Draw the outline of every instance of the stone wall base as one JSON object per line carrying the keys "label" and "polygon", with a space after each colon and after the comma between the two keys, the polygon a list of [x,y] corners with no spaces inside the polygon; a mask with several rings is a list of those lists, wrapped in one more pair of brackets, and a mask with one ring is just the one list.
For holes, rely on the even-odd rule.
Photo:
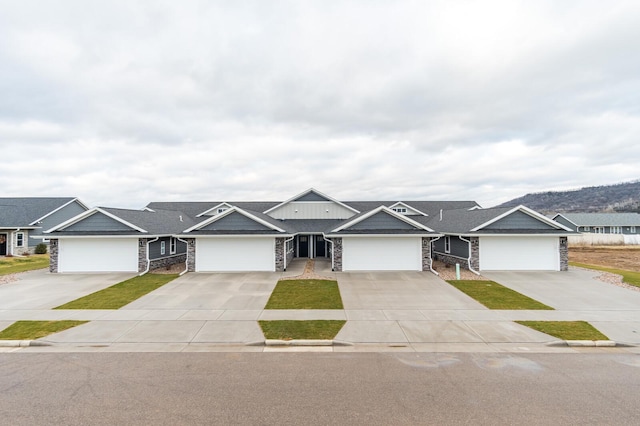
{"label": "stone wall base", "polygon": [[150,260],[150,271],[157,269],[167,268],[177,264],[185,263],[186,259],[186,253],[179,255],[165,258]]}
{"label": "stone wall base", "polygon": [[434,258],[437,260],[450,265],[460,264],[460,268],[469,269],[468,260],[446,254],[440,253],[434,253]]}

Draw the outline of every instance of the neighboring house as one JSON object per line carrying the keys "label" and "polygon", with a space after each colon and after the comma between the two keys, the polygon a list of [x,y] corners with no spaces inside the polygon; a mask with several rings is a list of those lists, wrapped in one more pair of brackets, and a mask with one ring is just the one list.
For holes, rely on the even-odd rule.
{"label": "neighboring house", "polygon": [[[479,243],[492,262],[489,269],[539,269],[560,270],[565,268],[562,240],[571,230],[525,207],[497,212],[493,209],[482,210],[474,201],[339,201],[314,189],[310,189],[283,202],[151,202],[144,210],[94,209],[57,226],[45,233],[52,240],[51,272],[126,271],[144,273],[157,260],[167,264],[186,261],[186,270],[193,272],[236,271],[284,271],[293,258],[329,258],[335,271],[366,271],[371,270],[408,271],[429,271],[432,267],[432,247],[448,236],[480,238],[490,234],[504,244]],[[179,248],[173,257],[154,257],[155,247],[163,241],[177,241]],[[473,221],[456,228],[448,225],[449,213],[461,211],[469,213]],[[511,252],[515,249],[521,251],[524,258],[536,258],[538,262],[512,264]],[[549,243],[529,244],[537,237]],[[481,263],[487,260],[474,249]],[[528,218],[522,221],[521,212]],[[509,225],[509,233],[502,232]],[[475,264],[472,255],[471,268]]]}
{"label": "neighboring house", "polygon": [[553,216],[553,220],[566,226],[581,234],[570,237],[569,242],[572,244],[640,244],[640,214],[636,213],[563,213]]}
{"label": "neighboring house", "polygon": [[[76,198],[70,197],[18,197],[14,198],[4,197],[0,199],[0,256],[9,255],[21,255],[27,253],[33,253],[37,244],[43,242],[41,236],[43,231],[88,209],[86,205]],[[49,241],[44,239],[45,244]]]}
{"label": "neighboring house", "polygon": [[186,261],[186,242],[178,240],[175,235],[185,228],[193,225],[193,221],[185,214],[177,211],[155,210],[138,210],[97,207],[84,212],[44,232],[50,240],[51,252],[50,272],[146,272],[150,269],[159,268]]}
{"label": "neighboring house", "polygon": [[445,236],[434,242],[434,253],[437,258],[451,264],[456,263],[475,272],[497,270],[540,270],[563,271],[568,269],[568,244],[567,237],[573,233],[569,228],[550,219],[524,206],[519,206],[514,208],[464,209],[444,211],[437,217],[432,218],[428,225]]}

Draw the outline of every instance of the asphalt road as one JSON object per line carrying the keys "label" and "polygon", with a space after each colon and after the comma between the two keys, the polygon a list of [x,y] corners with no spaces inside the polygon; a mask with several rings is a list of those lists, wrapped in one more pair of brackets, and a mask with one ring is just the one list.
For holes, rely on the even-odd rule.
{"label": "asphalt road", "polygon": [[341,424],[359,425],[448,424],[640,424],[640,355],[612,352],[593,354],[545,354],[331,353],[82,353],[0,354],[0,424],[27,425],[151,424],[156,425],[205,424],[296,424],[304,425]]}

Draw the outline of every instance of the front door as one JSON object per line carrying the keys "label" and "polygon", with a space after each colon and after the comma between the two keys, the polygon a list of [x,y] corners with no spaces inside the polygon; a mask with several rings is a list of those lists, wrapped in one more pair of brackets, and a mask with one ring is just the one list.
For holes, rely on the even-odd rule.
{"label": "front door", "polygon": [[7,234],[0,234],[0,256],[5,256],[7,253]]}
{"label": "front door", "polygon": [[316,235],[315,238],[315,257],[326,257],[326,242],[323,237],[322,235]]}
{"label": "front door", "polygon": [[307,235],[300,235],[298,238],[298,257],[305,258],[309,257],[309,236]]}

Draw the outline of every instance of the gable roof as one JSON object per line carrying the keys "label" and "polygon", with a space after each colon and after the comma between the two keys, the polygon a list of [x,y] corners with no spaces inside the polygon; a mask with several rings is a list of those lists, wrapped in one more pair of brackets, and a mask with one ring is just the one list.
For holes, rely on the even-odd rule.
{"label": "gable roof", "polygon": [[[186,234],[194,231],[198,231],[211,224],[221,220],[235,213],[240,214],[268,228],[273,231],[276,231],[280,233],[286,233],[286,230],[277,225],[277,221],[269,216],[255,212],[250,212],[235,206],[215,216],[212,216],[182,231]],[[209,233],[223,233],[219,231],[212,231]]]}
{"label": "gable roof", "polygon": [[413,207],[406,203],[401,201],[399,201],[395,203],[388,207],[392,209],[400,207],[417,213],[420,215],[424,216],[428,216],[428,214],[423,212],[418,209]]}
{"label": "gable roof", "polygon": [[553,216],[554,221],[560,215],[570,222],[577,226],[640,226],[640,214],[636,213],[563,213]]}
{"label": "gable roof", "polygon": [[[357,224],[365,221],[371,217],[379,213],[384,213],[413,227],[414,229],[423,232],[436,232],[425,225],[414,220],[407,216],[398,213],[385,206],[381,206],[377,208],[346,220],[337,227],[332,230],[331,233],[338,233],[347,230]],[[381,230],[377,230],[373,233],[377,233]],[[354,231],[345,231],[349,233]]]}
{"label": "gable roof", "polygon": [[294,202],[312,193],[327,201],[335,203],[350,210],[356,214],[360,213],[360,211],[323,193],[313,188],[311,188],[293,197],[270,208],[264,211],[263,213],[267,214],[289,203]]}
{"label": "gable roof", "polygon": [[86,208],[86,206],[81,201],[74,197],[2,197],[0,200],[0,228],[35,228],[39,227],[37,223],[57,211],[69,204],[76,201]]}

